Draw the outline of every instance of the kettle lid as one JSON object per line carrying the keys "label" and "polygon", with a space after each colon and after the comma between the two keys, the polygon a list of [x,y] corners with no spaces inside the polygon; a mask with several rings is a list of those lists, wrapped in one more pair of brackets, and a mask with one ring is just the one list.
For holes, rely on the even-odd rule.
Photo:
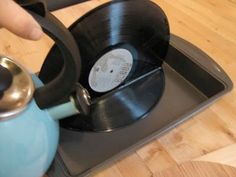
{"label": "kettle lid", "polygon": [[7,57],[3,56],[0,55],[0,121],[7,118],[7,119],[16,114],[20,112],[25,108],[32,98],[34,93],[35,87],[34,89],[34,84],[30,75],[24,67],[17,63],[13,60]]}

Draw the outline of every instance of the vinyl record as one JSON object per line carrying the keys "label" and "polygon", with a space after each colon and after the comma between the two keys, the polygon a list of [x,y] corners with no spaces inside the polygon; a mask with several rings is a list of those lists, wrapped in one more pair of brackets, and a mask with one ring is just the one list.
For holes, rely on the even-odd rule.
{"label": "vinyl record", "polygon": [[[60,122],[63,127],[79,130],[98,131],[110,131],[131,124],[145,116],[157,103],[161,97],[164,86],[164,75],[161,67],[167,51],[169,43],[169,26],[166,16],[160,8],[154,2],[143,0],[125,0],[123,1],[113,1],[105,4],[93,10],[86,14],[73,24],[70,29],[78,44],[80,51],[82,62],[82,73],[79,81],[83,87],[87,89],[90,94],[92,99],[91,112],[89,116],[74,116]],[[39,74],[40,79],[46,83],[53,79],[63,67],[63,62],[60,58],[60,53],[55,45],[48,55]]]}

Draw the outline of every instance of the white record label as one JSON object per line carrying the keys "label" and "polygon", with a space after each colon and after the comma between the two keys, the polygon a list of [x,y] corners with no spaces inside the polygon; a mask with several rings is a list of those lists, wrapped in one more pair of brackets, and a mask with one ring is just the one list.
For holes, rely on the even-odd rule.
{"label": "white record label", "polygon": [[126,49],[120,49],[115,49],[110,51],[105,54],[100,58],[98,60],[93,67],[90,72],[89,77],[89,84],[92,89],[97,92],[106,92],[111,90],[117,87],[118,86],[126,79],[130,72],[132,68],[133,64],[133,57],[131,53]]}

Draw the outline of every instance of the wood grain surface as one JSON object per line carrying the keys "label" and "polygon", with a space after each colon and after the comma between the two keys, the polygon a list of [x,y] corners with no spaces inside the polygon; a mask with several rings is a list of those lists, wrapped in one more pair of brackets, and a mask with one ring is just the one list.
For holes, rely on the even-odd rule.
{"label": "wood grain surface", "polygon": [[[235,89],[230,93],[209,108],[193,118],[162,137],[153,141],[129,156],[119,161],[112,166],[95,175],[97,177],[149,177],[151,176],[160,177],[179,176],[177,175],[183,168],[185,174],[179,177],[191,176],[196,177],[215,176],[223,177],[226,173],[229,177],[236,176],[235,171],[231,168],[224,167],[211,163],[205,162],[213,162],[236,167],[236,94]],[[153,1],[163,8],[169,19],[171,32],[191,42],[204,51],[223,67],[235,84],[236,82],[236,0],[155,0]],[[27,41],[19,38],[3,29],[0,29],[0,53],[10,56],[15,58],[33,72],[39,71],[42,63],[53,42],[46,37],[37,42]],[[100,4],[107,2],[106,0],[92,0],[92,1],[77,5],[55,12],[54,13],[67,27],[82,15]],[[206,173],[207,169],[212,169],[212,176]],[[193,173],[191,172],[199,168],[199,173]],[[172,170],[178,170],[172,174]],[[230,169],[227,173],[225,168]],[[180,164],[182,165],[175,167]]]}
{"label": "wood grain surface", "polygon": [[161,172],[157,172],[154,176],[155,177],[235,177],[236,173],[236,168],[235,168],[228,166],[217,164],[206,162],[186,162],[180,165],[177,165]]}

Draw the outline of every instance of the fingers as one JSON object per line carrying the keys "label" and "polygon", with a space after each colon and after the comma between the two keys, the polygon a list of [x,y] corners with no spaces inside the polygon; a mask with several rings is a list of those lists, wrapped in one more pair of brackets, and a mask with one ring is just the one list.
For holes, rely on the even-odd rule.
{"label": "fingers", "polygon": [[41,28],[38,23],[34,20],[32,16],[29,14],[12,0],[0,0],[0,26],[5,28],[19,36],[25,38],[25,39],[36,40],[40,39],[43,35],[43,32]]}

